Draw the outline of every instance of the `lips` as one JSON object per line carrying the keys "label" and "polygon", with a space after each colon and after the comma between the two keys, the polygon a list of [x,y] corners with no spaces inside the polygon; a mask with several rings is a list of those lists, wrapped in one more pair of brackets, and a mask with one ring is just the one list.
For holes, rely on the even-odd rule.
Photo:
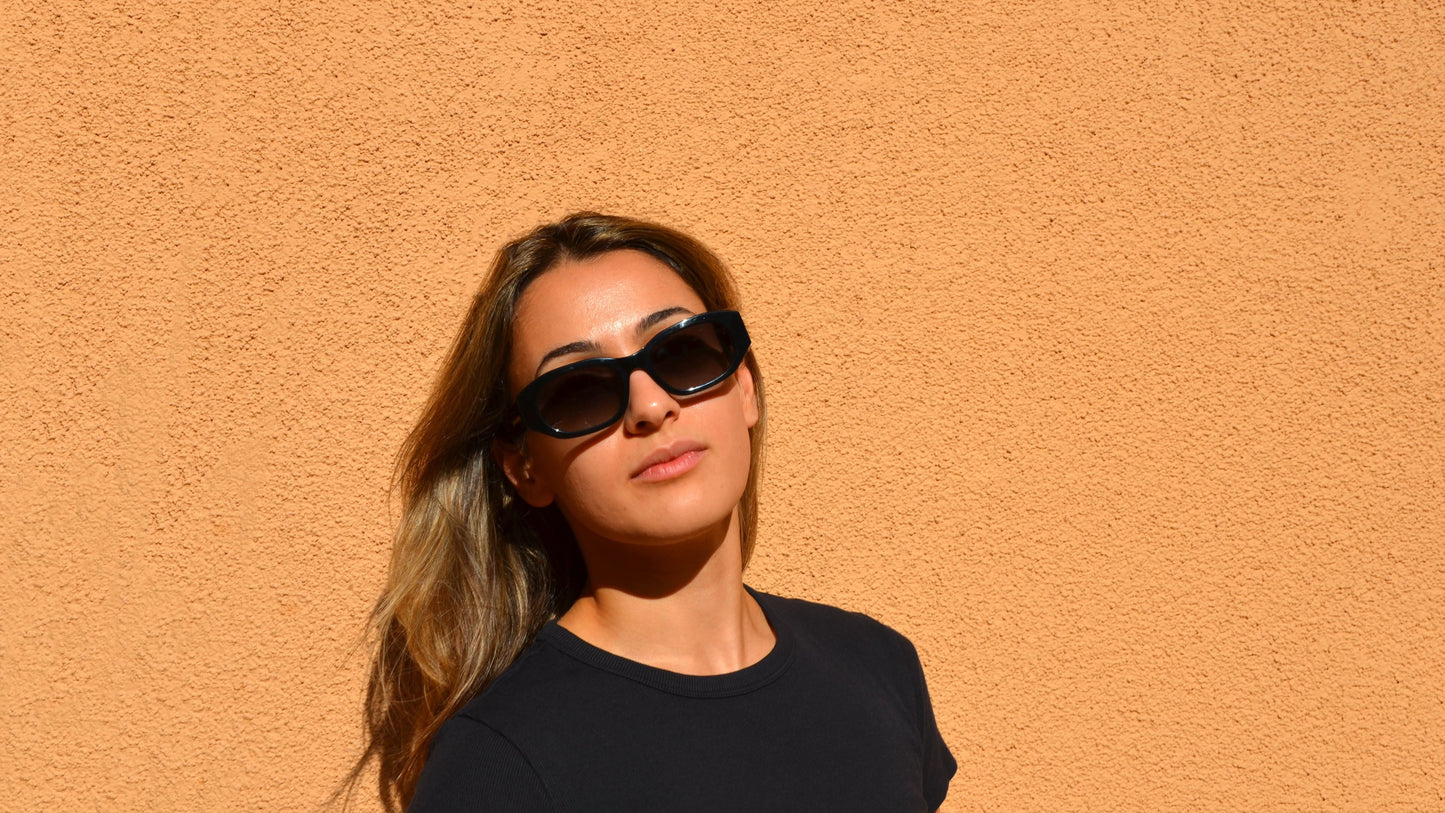
{"label": "lips", "polygon": [[705,446],[699,442],[691,440],[680,440],[660,448],[647,455],[632,472],[631,477],[637,480],[657,480],[666,479],[681,474],[695,466]]}

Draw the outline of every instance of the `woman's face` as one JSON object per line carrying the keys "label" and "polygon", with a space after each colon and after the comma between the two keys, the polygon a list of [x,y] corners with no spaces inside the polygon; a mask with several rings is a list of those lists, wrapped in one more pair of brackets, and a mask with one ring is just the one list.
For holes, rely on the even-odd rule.
{"label": "woman's face", "polygon": [[[752,377],[745,364],[730,379],[700,394],[684,398],[671,395],[640,369],[630,374],[628,406],[620,421],[595,433],[572,439],[558,439],[529,430],[520,449],[498,448],[503,467],[523,499],[536,507],[556,502],[581,542],[593,537],[635,544],[663,544],[699,537],[731,519],[746,485],[750,463],[749,430],[759,419]],[[534,279],[520,296],[513,328],[513,349],[508,371],[512,396],[542,373],[589,357],[621,357],[637,351],[657,332],[707,308],[697,294],[671,269],[645,252],[621,250],[559,265]],[[588,346],[557,354],[553,351],[571,345]]]}

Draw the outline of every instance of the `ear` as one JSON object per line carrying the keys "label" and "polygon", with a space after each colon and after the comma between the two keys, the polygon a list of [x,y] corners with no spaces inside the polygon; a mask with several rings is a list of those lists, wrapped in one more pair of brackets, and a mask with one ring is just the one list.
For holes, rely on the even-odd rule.
{"label": "ear", "polygon": [[515,444],[494,440],[492,447],[493,455],[502,468],[506,476],[523,500],[533,507],[541,508],[552,503],[556,494],[540,479],[536,476],[532,459],[524,438]]}
{"label": "ear", "polygon": [[759,410],[752,372],[749,366],[745,363],[739,366],[735,374],[739,393],[743,400],[743,409],[746,425],[750,429],[755,426],[759,418]]}

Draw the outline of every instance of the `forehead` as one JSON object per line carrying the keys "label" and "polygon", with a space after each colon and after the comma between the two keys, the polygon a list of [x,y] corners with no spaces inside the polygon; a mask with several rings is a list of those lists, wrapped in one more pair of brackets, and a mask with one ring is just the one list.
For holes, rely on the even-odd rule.
{"label": "forehead", "polygon": [[632,338],[638,321],[659,310],[680,306],[699,313],[707,309],[698,294],[668,266],[642,251],[618,250],[579,261],[567,261],[541,274],[526,287],[518,302],[513,327],[513,363],[532,367],[548,350],[577,341],[594,341],[611,351],[621,352],[617,341]]}

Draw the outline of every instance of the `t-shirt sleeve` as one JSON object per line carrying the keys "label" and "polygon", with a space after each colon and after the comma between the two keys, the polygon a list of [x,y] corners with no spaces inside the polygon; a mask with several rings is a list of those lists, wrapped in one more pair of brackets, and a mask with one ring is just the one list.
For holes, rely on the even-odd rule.
{"label": "t-shirt sleeve", "polygon": [[486,724],[468,717],[454,716],[439,727],[412,799],[407,809],[408,813],[524,813],[553,810],[553,806],[544,786],[526,757],[509,740]]}
{"label": "t-shirt sleeve", "polygon": [[957,762],[945,743],[937,726],[921,662],[915,647],[905,638],[907,653],[913,673],[914,689],[918,704],[917,715],[923,747],[923,787],[930,811],[937,810],[946,797],[949,784],[957,769]]}

